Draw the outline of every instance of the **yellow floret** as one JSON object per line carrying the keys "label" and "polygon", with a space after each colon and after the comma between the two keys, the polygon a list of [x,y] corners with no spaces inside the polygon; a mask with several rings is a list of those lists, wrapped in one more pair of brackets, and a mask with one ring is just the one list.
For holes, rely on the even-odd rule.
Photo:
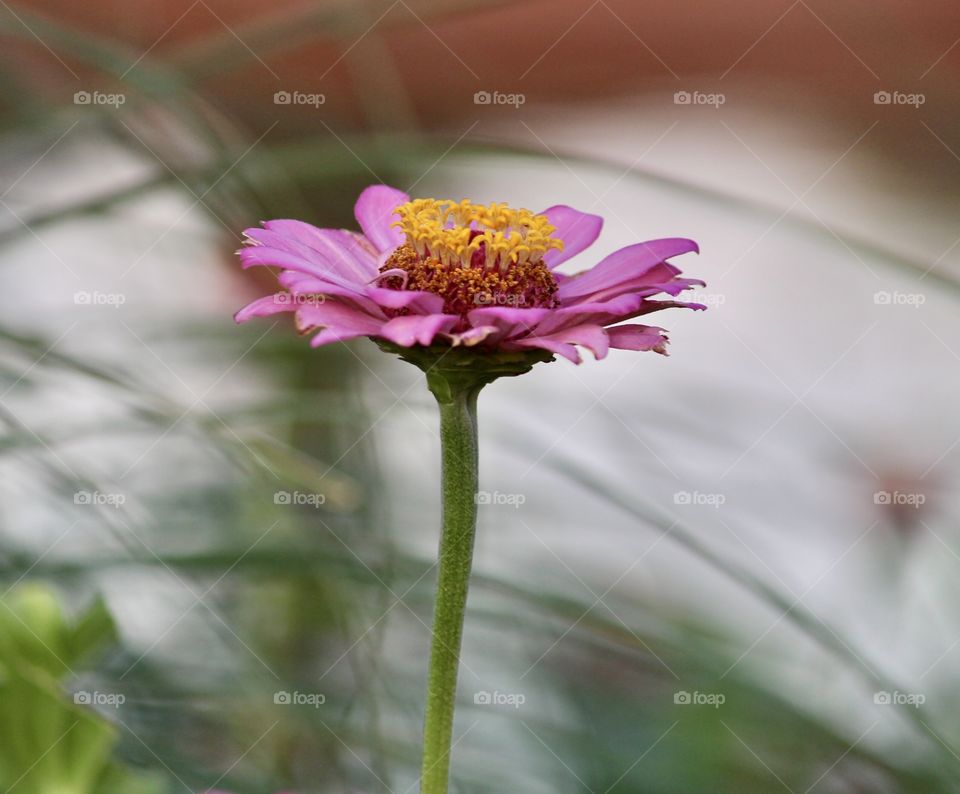
{"label": "yellow floret", "polygon": [[551,235],[557,230],[546,217],[524,209],[513,209],[502,203],[476,204],[466,199],[458,203],[450,200],[417,199],[396,208],[401,220],[394,223],[406,236],[408,242],[420,256],[437,259],[447,267],[460,266],[469,267],[474,253],[484,245],[486,270],[497,268],[503,273],[512,265],[538,262],[549,250],[563,250],[563,241]]}

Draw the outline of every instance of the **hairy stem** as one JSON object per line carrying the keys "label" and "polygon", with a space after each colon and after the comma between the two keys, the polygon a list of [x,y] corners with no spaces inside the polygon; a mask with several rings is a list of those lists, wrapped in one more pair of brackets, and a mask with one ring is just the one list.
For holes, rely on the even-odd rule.
{"label": "hairy stem", "polygon": [[477,513],[478,459],[476,406],[479,387],[463,387],[445,390],[433,390],[439,401],[442,456],[442,531],[439,550],[439,566],[425,716],[421,794],[447,794],[450,764],[450,755],[462,634],[473,553]]}

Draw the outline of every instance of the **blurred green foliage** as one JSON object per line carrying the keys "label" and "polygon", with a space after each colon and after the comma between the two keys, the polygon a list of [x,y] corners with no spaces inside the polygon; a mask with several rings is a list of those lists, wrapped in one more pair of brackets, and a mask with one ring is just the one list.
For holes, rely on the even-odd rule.
{"label": "blurred green foliage", "polygon": [[124,768],[112,759],[119,732],[110,722],[87,705],[94,695],[79,691],[71,704],[64,683],[117,642],[114,624],[103,601],[98,599],[74,620],[67,619],[53,590],[40,584],[21,584],[8,591],[0,601],[0,737],[0,788],[25,794],[154,794],[166,790],[163,781]]}

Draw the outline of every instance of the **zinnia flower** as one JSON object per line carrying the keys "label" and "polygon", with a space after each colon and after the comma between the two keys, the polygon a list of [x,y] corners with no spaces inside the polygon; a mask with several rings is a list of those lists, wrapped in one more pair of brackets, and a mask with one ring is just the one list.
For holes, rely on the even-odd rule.
{"label": "zinnia flower", "polygon": [[317,346],[364,336],[402,348],[435,346],[473,349],[479,353],[536,351],[549,360],[554,353],[580,364],[577,346],[588,348],[599,360],[612,348],[666,353],[667,336],[661,327],[623,322],[669,307],[706,308],[700,304],[653,298],[658,295],[673,297],[703,281],[679,277],[680,271],[665,260],[699,249],[694,241],[682,238],[657,239],[620,248],[589,269],[570,276],[556,268],[589,247],[600,234],[604,219],[560,204],[537,213],[500,204],[481,205],[467,201],[417,199],[384,184],[365,188],[354,207],[362,234],[342,229],[322,229],[297,220],[272,220],[245,231],[248,245],[239,251],[243,267],[276,266],[282,291],[256,300],[237,313],[236,321],[292,311],[301,334],[316,332],[310,344]]}
{"label": "zinnia flower", "polygon": [[558,354],[580,364],[579,346],[589,349],[599,360],[612,348],[666,352],[667,338],[662,328],[624,322],[669,307],[706,308],[698,304],[665,299],[704,282],[682,278],[668,258],[699,249],[694,241],[681,238],[660,239],[628,246],[608,255],[592,268],[570,276],[556,268],[591,245],[599,235],[603,219],[560,204],[538,213],[497,204],[416,199],[382,184],[363,190],[354,211],[362,233],[316,227],[296,220],[273,220],[245,232],[250,244],[239,252],[243,266],[278,266],[282,291],[255,301],[236,314],[237,321],[292,310],[301,333],[314,333],[313,346],[366,336],[424,370],[428,387],[437,399],[440,419],[442,524],[424,721],[421,794],[448,794],[458,670],[478,510],[478,436],[477,401],[481,389],[501,376],[515,376]]}

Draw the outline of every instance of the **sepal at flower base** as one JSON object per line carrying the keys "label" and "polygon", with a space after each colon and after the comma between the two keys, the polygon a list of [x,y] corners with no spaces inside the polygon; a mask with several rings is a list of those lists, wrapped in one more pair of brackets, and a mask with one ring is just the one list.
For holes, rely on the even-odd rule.
{"label": "sepal at flower base", "polygon": [[554,355],[545,350],[513,351],[482,351],[470,348],[454,348],[444,345],[404,347],[382,340],[375,340],[378,346],[386,352],[395,354],[403,360],[420,368],[426,375],[428,387],[440,403],[451,403],[458,393],[476,391],[499,378],[521,375],[528,372],[538,363],[546,363],[554,360]]}

